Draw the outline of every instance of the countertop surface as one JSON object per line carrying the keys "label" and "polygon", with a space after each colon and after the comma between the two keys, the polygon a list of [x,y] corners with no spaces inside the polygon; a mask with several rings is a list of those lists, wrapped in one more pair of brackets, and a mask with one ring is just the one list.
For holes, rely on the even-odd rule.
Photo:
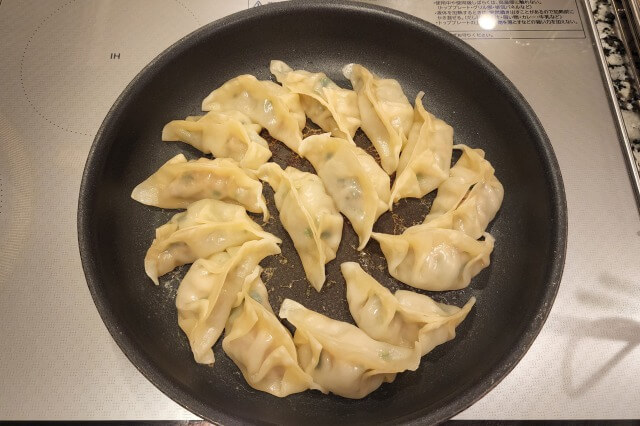
{"label": "countertop surface", "polygon": [[[83,166],[97,128],[119,93],[145,64],[176,40],[208,22],[255,4],[246,0],[104,1],[97,2],[1,0],[0,11],[0,159],[0,321],[0,419],[193,419],[197,418],[165,396],[138,372],[110,337],[92,301],[82,271],[77,242],[76,207]],[[456,417],[460,419],[531,419],[640,418],[640,261],[640,225],[632,189],[586,23],[583,30],[548,31],[539,37],[485,37],[486,31],[474,36],[458,34],[491,60],[511,79],[535,110],[549,136],[562,170],[568,203],[569,227],[566,265],[558,296],[542,332],[517,367],[484,398]],[[433,21],[435,5],[414,0],[379,2]]]}

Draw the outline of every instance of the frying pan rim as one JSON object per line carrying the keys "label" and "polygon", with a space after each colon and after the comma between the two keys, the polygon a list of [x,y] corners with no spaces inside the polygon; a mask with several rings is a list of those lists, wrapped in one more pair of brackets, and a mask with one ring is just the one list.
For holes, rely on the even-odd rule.
{"label": "frying pan rim", "polygon": [[202,403],[190,395],[177,384],[166,378],[159,370],[121,329],[117,317],[107,303],[100,277],[91,232],[92,228],[91,207],[95,194],[92,190],[93,186],[103,169],[110,145],[102,142],[103,137],[117,121],[123,106],[147,78],[162,68],[164,64],[196,44],[202,39],[213,36],[218,32],[259,16],[296,12],[304,13],[311,9],[341,11],[347,13],[364,13],[399,22],[441,40],[480,65],[488,73],[504,92],[509,94],[513,103],[529,122],[531,131],[538,143],[536,148],[547,165],[546,176],[552,189],[551,193],[554,219],[551,230],[554,259],[547,270],[548,281],[535,318],[524,330],[516,346],[503,359],[484,379],[463,390],[457,397],[435,410],[417,410],[393,422],[412,424],[437,423],[452,417],[473,404],[497,385],[514,368],[530,347],[546,321],[557,293],[562,276],[566,254],[568,226],[567,219],[567,205],[562,178],[558,163],[549,140],[539,120],[528,103],[507,77],[482,55],[466,43],[442,29],[417,17],[381,6],[335,0],[320,2],[309,0],[299,0],[294,2],[276,3],[241,11],[210,23],[181,38],[153,59],[136,75],[119,96],[105,117],[95,137],[86,161],[79,193],[77,218],[78,224],[78,241],[82,265],[92,298],[106,327],[119,347],[132,364],[152,383],[166,395],[183,407],[201,417],[225,424],[238,424],[250,419],[230,416],[223,411]]}

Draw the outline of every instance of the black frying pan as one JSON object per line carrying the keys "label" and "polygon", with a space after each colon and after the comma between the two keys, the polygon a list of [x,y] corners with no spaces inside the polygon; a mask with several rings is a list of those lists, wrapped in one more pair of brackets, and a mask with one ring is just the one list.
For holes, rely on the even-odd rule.
{"label": "black frying pan", "polygon": [[[504,75],[473,49],[446,32],[419,19],[387,9],[358,4],[290,2],[244,11],[207,25],[175,44],[150,63],[130,84],[115,103],[98,132],[87,162],[79,197],[78,226],[81,257],[91,293],[108,330],[134,365],[155,385],[181,405],[205,418],[227,424],[244,422],[307,423],[436,422],[454,415],[472,404],[500,381],[526,352],[545,321],[558,288],[564,262],[567,226],[566,203],[559,169],[547,137],[530,107]],[[351,400],[310,391],[281,399],[251,389],[217,342],[215,367],[195,364],[186,338],[178,327],[174,299],[177,287],[188,265],[162,278],[158,288],[144,275],[143,258],[157,228],[176,212],[147,207],[130,199],[131,189],[179,151],[194,159],[199,153],[184,144],[160,142],[161,127],[172,119],[198,113],[202,98],[226,80],[242,73],[252,73],[263,79],[270,78],[268,67],[270,59],[281,59],[296,68],[325,72],[340,84],[349,87],[339,70],[348,62],[362,63],[381,76],[397,78],[412,102],[420,89],[426,91],[425,107],[454,126],[456,142],[484,149],[505,189],[504,205],[488,230],[497,238],[491,264],[464,291],[428,293],[437,300],[461,306],[472,294],[479,300],[455,338],[424,357],[419,371],[404,373],[362,400]],[[389,288],[409,288],[391,279],[377,243],[372,240],[361,255],[354,250],[357,238],[346,220],[338,259],[327,265],[328,283],[319,295],[305,281],[301,265],[290,239],[279,223],[270,188],[265,184],[265,192],[273,218],[264,228],[283,238],[282,255],[264,260],[271,303],[276,312],[286,296],[334,318],[350,321],[339,263],[353,259]],[[434,194],[422,200],[404,200],[376,223],[375,231],[395,233],[423,219]],[[312,171],[308,163],[272,141],[275,162]],[[357,134],[358,144],[367,144],[362,134]]]}

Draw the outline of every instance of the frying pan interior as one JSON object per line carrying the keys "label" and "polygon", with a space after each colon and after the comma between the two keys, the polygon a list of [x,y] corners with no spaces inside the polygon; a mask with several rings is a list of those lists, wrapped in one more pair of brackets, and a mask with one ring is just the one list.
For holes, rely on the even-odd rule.
{"label": "frying pan interior", "polygon": [[[496,68],[463,42],[424,21],[382,8],[345,3],[288,2],[242,12],[209,25],[184,38],[159,56],[134,79],[113,107],[97,135],[86,166],[79,201],[79,237],[83,265],[94,300],[111,334],[131,361],[162,391],[195,413],[218,422],[320,423],[431,422],[450,417],[476,401],[510,371],[534,340],[554,300],[564,261],[566,230],[566,205],[558,166],[544,131],[526,101]],[[504,204],[489,230],[497,240],[490,264],[464,291],[428,293],[437,300],[460,306],[474,295],[478,302],[458,331],[458,337],[425,356],[417,372],[406,372],[362,400],[351,400],[310,391],[281,399],[251,389],[218,344],[214,348],[217,363],[212,367],[194,363],[186,338],[178,326],[174,300],[178,284],[188,265],[162,278],[158,288],[144,275],[143,258],[157,228],[176,212],[144,206],[130,199],[131,189],[179,151],[194,159],[199,153],[184,144],[160,142],[160,131],[167,121],[198,113],[201,101],[210,91],[236,75],[251,73],[262,79],[269,79],[269,60],[280,58],[296,69],[325,72],[341,86],[350,87],[340,70],[349,61],[364,64],[378,75],[397,79],[413,104],[418,91],[425,91],[425,108],[454,126],[455,142],[484,149],[505,189]],[[265,280],[275,312],[286,296],[334,318],[350,321],[339,263],[354,259],[391,290],[407,287],[390,278],[378,244],[372,240],[362,254],[355,251],[357,239],[347,220],[338,258],[327,266],[328,284],[319,295],[308,285],[292,242],[278,221],[271,189],[265,184],[265,192],[273,218],[264,228],[282,238],[282,255],[264,260]],[[394,234],[423,219],[433,198],[433,193],[422,200],[405,200],[379,220],[374,230]],[[291,164],[310,172],[313,168],[273,140],[274,160],[284,167]],[[359,132],[357,142],[367,147],[365,137]]]}

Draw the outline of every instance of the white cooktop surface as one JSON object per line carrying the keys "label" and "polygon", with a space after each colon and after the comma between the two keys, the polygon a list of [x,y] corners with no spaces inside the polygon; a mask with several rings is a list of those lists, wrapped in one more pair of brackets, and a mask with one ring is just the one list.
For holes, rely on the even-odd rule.
{"label": "white cooktop surface", "polygon": [[[84,163],[95,134],[108,109],[124,87],[148,61],[181,37],[212,20],[254,5],[255,0],[49,1],[0,0],[0,272],[0,419],[192,419],[197,418],[162,394],[135,369],[110,337],[91,299],[81,267],[77,243],[76,220],[77,197]],[[523,360],[494,390],[456,418],[463,419],[640,418],[640,225],[631,187],[590,40],[573,23],[561,31],[548,31],[539,39],[532,30],[519,39],[468,39],[469,43],[496,64],[520,89],[540,118],[553,144],[564,178],[569,208],[569,236],[566,266],[558,297],[545,327]],[[406,0],[377,2],[433,20],[435,3]]]}

